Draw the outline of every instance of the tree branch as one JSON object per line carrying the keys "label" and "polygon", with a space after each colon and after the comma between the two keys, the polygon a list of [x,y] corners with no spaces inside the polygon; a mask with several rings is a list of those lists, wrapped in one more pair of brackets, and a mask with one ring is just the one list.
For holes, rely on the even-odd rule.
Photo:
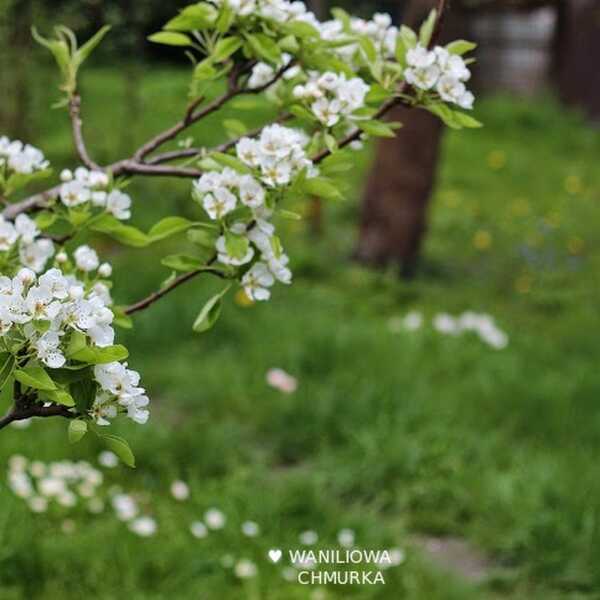
{"label": "tree branch", "polygon": [[67,407],[60,405],[53,405],[45,406],[38,404],[27,404],[21,407],[17,402],[15,405],[4,417],[0,418],[0,429],[6,427],[13,422],[28,419],[34,417],[48,417],[59,416],[70,419],[74,418],[78,415],[70,411]]}
{"label": "tree branch", "polygon": [[[194,157],[200,155],[205,149],[203,148],[193,147],[161,153],[147,160],[145,164],[150,165],[156,165],[175,160]],[[238,137],[223,143],[213,148],[212,151],[225,152],[236,145],[241,139],[246,137],[253,138],[259,135],[265,127],[274,124],[279,124],[291,119],[293,115],[286,113],[268,123],[255,128]]]}
{"label": "tree branch", "polygon": [[[203,267],[187,273],[182,274],[175,278],[166,286],[135,303],[127,307],[124,311],[126,315],[130,315],[134,313],[145,309],[164,296],[186,282],[202,273],[211,273],[217,276],[223,276],[216,271],[208,269],[204,265]],[[207,266],[211,265],[217,260],[217,256],[213,254],[213,257],[208,261]]]}
{"label": "tree branch", "polygon": [[71,98],[69,102],[69,113],[72,125],[72,133],[75,147],[79,157],[85,166],[92,170],[102,170],[91,158],[88,153],[85,143],[82,130],[81,105],[81,96],[76,92]]}

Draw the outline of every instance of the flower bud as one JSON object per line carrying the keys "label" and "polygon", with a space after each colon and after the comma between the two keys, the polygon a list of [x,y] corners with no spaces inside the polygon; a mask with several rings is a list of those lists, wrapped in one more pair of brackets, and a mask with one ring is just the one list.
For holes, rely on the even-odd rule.
{"label": "flower bud", "polygon": [[98,271],[99,275],[103,277],[110,277],[112,273],[112,266],[108,263],[104,262],[106,263],[103,263],[99,266]]}
{"label": "flower bud", "polygon": [[36,274],[32,270],[28,268],[21,268],[17,274],[17,278],[20,280],[23,285],[30,285],[35,282],[36,278]]}
{"label": "flower bud", "polygon": [[73,179],[73,175],[71,171],[72,170],[67,169],[63,169],[60,174],[60,178],[62,182],[68,182],[72,180]]}
{"label": "flower bud", "polygon": [[84,290],[82,286],[81,286],[74,285],[69,288],[69,297],[73,300],[81,299],[82,298],[84,294]]}

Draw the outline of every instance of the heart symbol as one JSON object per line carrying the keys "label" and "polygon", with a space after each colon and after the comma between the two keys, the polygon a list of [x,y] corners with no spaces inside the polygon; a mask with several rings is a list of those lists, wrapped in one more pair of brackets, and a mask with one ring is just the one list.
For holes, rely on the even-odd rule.
{"label": "heart symbol", "polygon": [[273,549],[269,550],[268,555],[270,559],[273,563],[277,563],[281,558],[283,552],[279,549]]}

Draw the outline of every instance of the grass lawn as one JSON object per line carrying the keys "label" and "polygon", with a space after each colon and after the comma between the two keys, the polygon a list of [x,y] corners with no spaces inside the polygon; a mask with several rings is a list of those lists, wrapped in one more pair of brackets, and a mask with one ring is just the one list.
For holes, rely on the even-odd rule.
{"label": "grass lawn", "polygon": [[[347,202],[326,206],[324,236],[314,239],[306,222],[281,223],[282,239],[293,261],[294,285],[276,287],[271,302],[247,307],[229,298],[216,328],[198,337],[190,325],[217,283],[199,278],[135,318],[135,329],[121,334],[151,396],[153,415],[147,427],[123,424],[115,428],[132,442],[139,468],[104,470],[106,490],[114,485],[136,495],[146,514],[155,517],[159,527],[153,538],[136,537],[109,507],[96,516],[79,506],[36,515],[4,485],[0,485],[0,599],[257,599],[382,598],[390,599],[597,598],[600,593],[600,414],[598,272],[600,257],[600,136],[547,98],[527,102],[495,97],[481,102],[477,115],[487,126],[479,131],[449,133],[420,276],[410,283],[356,266],[349,259],[356,234],[357,208],[369,154],[360,157]],[[166,124],[186,85],[185,74],[166,70],[140,74],[141,93],[124,111],[118,107],[129,92],[125,77],[100,68],[84,74],[86,129],[92,154],[102,163],[113,160]],[[319,532],[318,548],[336,548],[338,531],[353,528],[360,548],[402,548],[406,560],[385,571],[385,586],[306,586],[284,580],[281,567],[265,559],[268,548],[299,548],[298,535],[307,529]],[[0,433],[0,466],[15,452],[36,460],[84,459],[96,464],[101,447],[90,435],[75,447],[67,444],[65,422],[46,420],[23,430],[9,429]],[[150,292],[169,274],[158,259],[185,246],[180,239],[145,250],[125,251],[99,239],[102,253],[116,265],[115,297],[124,304]],[[189,198],[189,181],[147,180],[132,183],[135,223],[145,228],[177,206],[184,214],[201,215]],[[458,537],[489,558],[488,578],[478,583],[438,567],[418,542],[419,536]],[[443,311],[455,315],[467,310],[490,313],[511,339],[506,349],[493,350],[474,335],[445,336],[432,329],[432,316]],[[39,110],[32,117],[36,140],[58,169],[72,163],[66,114]],[[228,516],[225,528],[195,540],[188,527],[210,507],[217,507]],[[298,390],[288,396],[266,386],[265,372],[279,366],[299,378]],[[393,325],[410,310],[422,311],[426,322],[418,331],[398,331]],[[45,74],[38,83],[34,107],[46,107],[56,96]],[[206,143],[223,139],[218,117],[194,131]],[[241,580],[228,564],[246,558],[258,567],[258,576]],[[170,495],[169,485],[181,478],[191,487],[191,499],[179,503]],[[262,115],[237,106],[226,114],[254,124]],[[240,524],[256,520],[262,531],[256,538],[241,535]]]}

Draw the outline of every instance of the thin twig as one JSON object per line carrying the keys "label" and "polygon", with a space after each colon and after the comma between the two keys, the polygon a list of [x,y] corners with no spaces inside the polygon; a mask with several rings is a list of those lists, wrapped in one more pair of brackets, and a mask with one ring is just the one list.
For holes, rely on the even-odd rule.
{"label": "thin twig", "polygon": [[134,313],[145,309],[158,300],[184,283],[202,273],[210,273],[214,275],[222,277],[221,273],[206,268],[217,261],[217,256],[215,254],[207,263],[207,265],[190,272],[179,275],[164,287],[156,291],[139,301],[127,307],[124,311],[126,315],[130,315]]}
{"label": "thin twig", "polygon": [[153,165],[132,160],[126,160],[116,165],[112,172],[114,176],[123,174],[130,175],[163,176],[169,176],[187,178],[199,178],[203,172],[197,169],[183,167],[171,166]]}
{"label": "thin twig", "polygon": [[100,170],[101,168],[90,157],[85,144],[82,129],[81,106],[81,96],[76,92],[70,99],[69,104],[69,113],[72,125],[72,131],[74,143],[78,155],[84,165],[92,170]]}
{"label": "thin twig", "polygon": [[[200,155],[207,149],[195,147],[191,147],[162,153],[146,160],[145,164],[150,165],[156,165],[175,160],[186,158],[192,158]],[[213,148],[211,151],[224,152],[235,146],[242,138],[253,138],[259,135],[265,127],[274,124],[279,124],[291,119],[293,115],[286,113],[266,124],[257,127],[240,136],[223,143]]]}

